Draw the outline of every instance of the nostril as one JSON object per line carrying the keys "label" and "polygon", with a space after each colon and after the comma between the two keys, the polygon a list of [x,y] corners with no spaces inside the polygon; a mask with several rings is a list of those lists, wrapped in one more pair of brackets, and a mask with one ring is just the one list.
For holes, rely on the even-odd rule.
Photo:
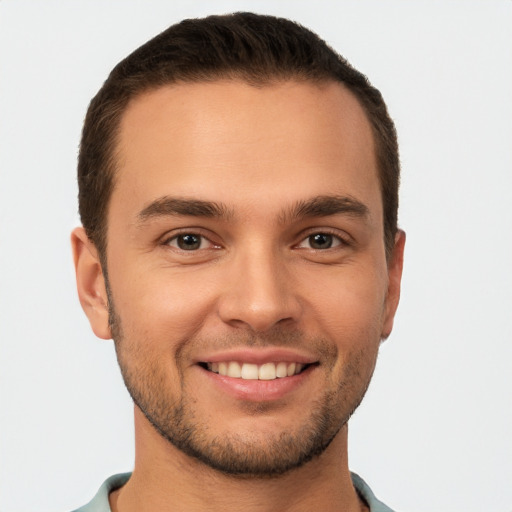
{"label": "nostril", "polygon": [[282,271],[279,276],[269,272],[257,272],[257,264],[244,267],[243,279],[238,278],[232,286],[228,286],[225,293],[218,299],[218,315],[222,321],[234,327],[249,327],[253,332],[264,333],[277,326],[287,326],[297,322],[301,314],[301,303],[288,282],[284,280]]}

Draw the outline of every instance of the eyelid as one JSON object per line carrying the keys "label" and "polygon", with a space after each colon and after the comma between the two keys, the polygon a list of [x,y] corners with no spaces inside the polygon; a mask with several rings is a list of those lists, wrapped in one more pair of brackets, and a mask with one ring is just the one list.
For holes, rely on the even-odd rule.
{"label": "eyelid", "polygon": [[[349,246],[353,244],[351,237],[347,234],[331,228],[311,228],[301,234],[300,242],[294,246],[300,249],[308,249],[312,250],[325,252],[331,249],[335,249],[341,246]],[[329,235],[336,239],[339,243],[327,249],[315,249],[311,247],[300,247],[305,242],[312,236],[317,234],[322,234]]]}
{"label": "eyelid", "polygon": [[[211,233],[205,234],[204,228],[194,227],[188,227],[186,228],[178,228],[170,232],[161,237],[159,245],[171,247],[176,250],[184,253],[188,252],[193,253],[201,250],[218,249],[223,245],[211,239],[215,237]],[[331,228],[309,228],[301,233],[299,242],[293,246],[301,249],[307,247],[299,247],[310,237],[316,234],[324,234],[329,235],[336,239],[339,243],[334,246],[327,249],[317,249],[309,248],[307,249],[318,251],[326,251],[330,249],[335,249],[341,246],[351,246],[353,242],[352,238],[345,232],[340,233],[340,230]],[[183,235],[193,235],[198,237],[207,242],[210,246],[189,251],[178,248],[180,247],[170,245],[171,240],[172,241]]]}
{"label": "eyelid", "polygon": [[[221,244],[213,241],[211,237],[204,233],[205,229],[192,227],[193,228],[179,228],[167,233],[161,238],[160,245],[171,247],[183,253],[191,252],[190,253],[196,252],[201,250],[216,249],[221,247]],[[176,246],[169,244],[174,240],[183,235],[191,235],[196,236],[209,243],[209,247],[200,247],[199,249],[187,251],[180,248]]]}

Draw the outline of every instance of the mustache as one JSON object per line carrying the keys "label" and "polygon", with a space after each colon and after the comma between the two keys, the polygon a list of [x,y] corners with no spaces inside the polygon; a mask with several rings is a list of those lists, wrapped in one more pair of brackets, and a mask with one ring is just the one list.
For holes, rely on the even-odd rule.
{"label": "mustache", "polygon": [[186,357],[188,353],[211,349],[220,350],[234,350],[248,348],[282,348],[295,349],[318,355],[319,361],[334,361],[338,355],[338,348],[336,344],[318,336],[307,335],[298,329],[292,330],[278,325],[266,332],[255,332],[249,329],[216,337],[198,336],[183,342],[176,352],[176,359],[179,360]]}

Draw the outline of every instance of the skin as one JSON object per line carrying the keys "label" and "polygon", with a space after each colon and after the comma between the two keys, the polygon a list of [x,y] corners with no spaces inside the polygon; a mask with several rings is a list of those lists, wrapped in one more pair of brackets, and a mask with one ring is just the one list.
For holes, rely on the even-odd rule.
{"label": "skin", "polygon": [[[108,213],[107,260],[111,299],[115,308],[116,351],[130,393],[150,411],[135,407],[136,457],[134,473],[128,483],[110,496],[113,512],[191,510],[364,510],[350,480],[347,457],[347,420],[364,395],[374,369],[380,342],[390,334],[399,297],[405,235],[399,231],[390,260],[385,255],[382,206],[371,128],[357,99],[341,85],[287,82],[256,88],[235,80],[162,87],[133,99],[122,118],[119,142],[119,170]],[[329,414],[328,425],[318,437],[324,451],[295,468],[267,478],[261,474],[229,475],[206,464],[170,443],[148,421],[147,415],[165,424],[167,411],[181,403],[186,419],[206,440],[201,447],[208,450],[213,440],[231,443],[227,454],[248,453],[251,461],[259,454],[267,465],[301,449],[278,447],[284,437],[300,447],[320,427],[314,413]],[[274,358],[277,349],[315,363],[285,391],[258,384],[246,395],[197,364],[232,352]],[[79,298],[97,337],[111,339],[106,285],[97,251],[81,227],[72,234]],[[200,235],[201,245],[195,250],[180,250],[178,234]],[[223,205],[214,216],[191,210],[191,200]],[[332,247],[314,245],[314,234],[332,235]],[[311,208],[297,208],[306,202]]]}

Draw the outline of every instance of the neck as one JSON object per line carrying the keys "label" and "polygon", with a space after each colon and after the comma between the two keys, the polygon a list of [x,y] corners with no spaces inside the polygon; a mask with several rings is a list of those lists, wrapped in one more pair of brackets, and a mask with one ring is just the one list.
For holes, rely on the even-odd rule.
{"label": "neck", "polygon": [[347,426],[343,427],[324,453],[299,468],[275,478],[247,478],[225,475],[184,454],[159,435],[136,408],[135,418],[136,434],[136,459],[133,474],[125,486],[109,495],[112,512],[142,512],[157,510],[161,512],[182,511],[219,511],[226,512],[243,510],[247,512],[261,512],[270,510],[293,511],[322,510],[326,512],[343,510],[353,512],[364,510],[353,487],[348,468],[347,451]]}

